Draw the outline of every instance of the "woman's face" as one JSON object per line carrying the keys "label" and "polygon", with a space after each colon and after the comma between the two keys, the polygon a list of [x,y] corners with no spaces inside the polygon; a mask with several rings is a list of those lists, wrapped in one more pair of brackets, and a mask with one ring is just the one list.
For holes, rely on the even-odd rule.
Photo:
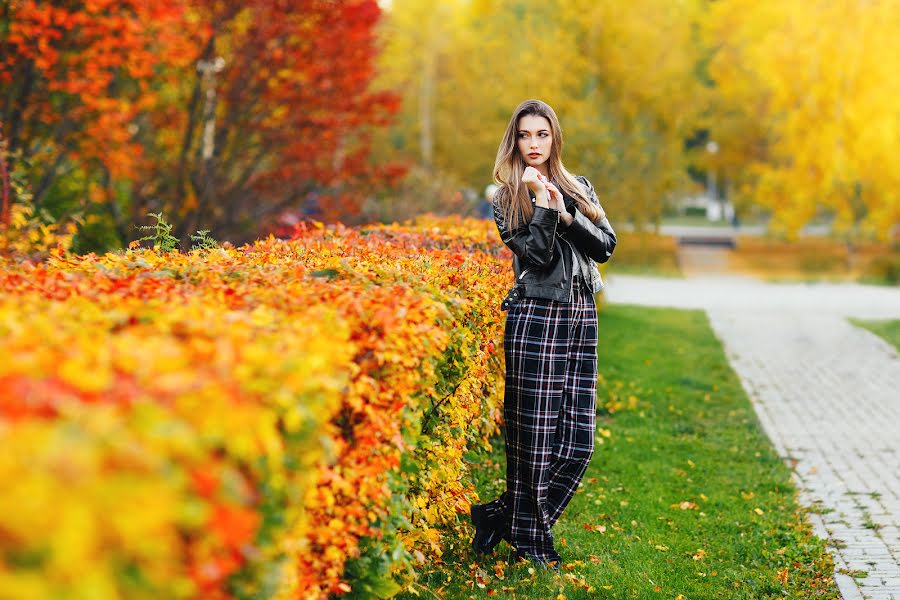
{"label": "woman's face", "polygon": [[549,158],[553,139],[549,120],[543,116],[527,115],[519,118],[517,133],[517,147],[526,164],[535,168],[547,176],[547,162]]}

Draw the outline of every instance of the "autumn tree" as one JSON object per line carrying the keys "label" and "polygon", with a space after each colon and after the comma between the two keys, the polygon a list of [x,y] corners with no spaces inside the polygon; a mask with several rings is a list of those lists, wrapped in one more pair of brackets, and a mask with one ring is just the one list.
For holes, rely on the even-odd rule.
{"label": "autumn tree", "polygon": [[381,13],[375,0],[301,0],[294,2],[207,0],[165,0],[158,2],[94,0],[86,3],[56,2],[4,2],[0,14],[0,79],[5,83],[1,114],[13,158],[30,164],[36,204],[42,204],[51,190],[63,190],[83,205],[103,207],[103,217],[116,224],[120,241],[131,235],[131,227],[148,213],[162,211],[178,224],[177,235],[183,239],[196,228],[212,229],[215,235],[239,241],[251,238],[263,223],[281,210],[292,209],[336,220],[356,211],[369,186],[398,172],[389,165],[370,166],[368,144],[372,129],[384,125],[396,107],[396,97],[388,91],[372,94],[367,89],[373,73],[374,27]]}
{"label": "autumn tree", "polygon": [[817,215],[834,216],[836,229],[854,236],[875,234],[887,238],[900,221],[900,164],[896,153],[900,107],[896,101],[900,88],[897,61],[900,51],[900,4],[897,0],[825,3],[723,0],[712,3],[703,27],[706,44],[715,51],[708,70],[715,83],[714,108],[710,120],[712,134],[720,142],[719,166],[739,182],[738,196],[770,210],[774,229],[790,237]]}
{"label": "autumn tree", "polygon": [[673,3],[660,0],[637,0],[626,11],[618,1],[524,2],[511,0],[458,2],[447,0],[426,6],[413,0],[395,0],[384,29],[385,50],[380,59],[382,85],[404,90],[404,109],[384,145],[385,152],[405,153],[437,172],[452,173],[461,183],[480,190],[489,182],[498,142],[513,108],[525,98],[541,98],[553,106],[562,121],[566,146],[563,156],[568,167],[593,179],[606,209],[619,218],[642,223],[658,220],[665,194],[686,186],[684,138],[692,133],[705,98],[695,75],[699,43],[693,34],[701,10],[698,2]]}
{"label": "autumn tree", "polygon": [[136,198],[136,206],[152,205],[154,197],[163,199],[163,209],[180,211],[183,233],[199,227],[215,227],[222,236],[239,238],[253,229],[253,225],[287,208],[307,210],[327,219],[341,218],[357,210],[367,185],[391,171],[370,166],[368,142],[372,129],[388,122],[397,102],[392,92],[370,93],[367,88],[373,74],[374,28],[381,12],[374,0],[305,0],[297,2],[226,2],[211,0],[197,3],[190,14],[207,31],[194,71],[169,84],[176,101],[164,112],[154,113],[154,136],[146,141],[159,159]]}
{"label": "autumn tree", "polygon": [[78,204],[94,201],[101,202],[123,229],[118,203],[112,201],[114,181],[137,178],[145,157],[136,137],[139,115],[157,107],[160,99],[151,82],[158,66],[174,63],[182,46],[173,34],[184,13],[180,1],[166,0],[150,3],[137,0],[76,2],[23,0],[0,2],[0,82],[3,92],[0,101],[0,119],[8,145],[10,169],[20,160],[30,166],[34,204],[40,206],[46,202],[47,194],[64,179],[78,188]]}

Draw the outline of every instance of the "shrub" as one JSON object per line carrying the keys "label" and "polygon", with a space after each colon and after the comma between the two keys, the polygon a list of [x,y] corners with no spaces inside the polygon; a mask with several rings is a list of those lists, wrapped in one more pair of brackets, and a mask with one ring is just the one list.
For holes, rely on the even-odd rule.
{"label": "shrub", "polygon": [[873,258],[864,266],[863,270],[862,279],[875,282],[896,285],[900,285],[900,253],[896,253],[889,255],[877,256]]}
{"label": "shrub", "polygon": [[388,595],[413,578],[416,566],[440,555],[441,535],[458,535],[474,492],[461,455],[486,445],[497,430],[502,383],[500,299],[507,283],[509,255],[497,251],[492,222],[425,219],[410,224],[357,229],[303,224],[289,241],[269,238],[244,247],[165,252],[133,249],[116,254],[71,256],[58,249],[39,265],[0,259],[0,336],[5,359],[0,365],[0,478],[14,483],[0,499],[0,596],[39,598],[70,596],[149,598],[321,598],[351,592]]}
{"label": "shrub", "polygon": [[677,243],[674,238],[647,232],[641,232],[617,231],[618,241],[613,258],[608,267],[612,272],[635,273],[645,273],[667,275],[679,275],[678,254]]}
{"label": "shrub", "polygon": [[897,283],[896,265],[900,263],[900,253],[890,245],[872,242],[865,242],[849,245],[844,241],[826,237],[814,237],[802,238],[791,242],[775,239],[744,236],[737,239],[737,245],[731,257],[731,262],[737,269],[771,277],[802,278],[826,278],[871,281],[881,283]]}

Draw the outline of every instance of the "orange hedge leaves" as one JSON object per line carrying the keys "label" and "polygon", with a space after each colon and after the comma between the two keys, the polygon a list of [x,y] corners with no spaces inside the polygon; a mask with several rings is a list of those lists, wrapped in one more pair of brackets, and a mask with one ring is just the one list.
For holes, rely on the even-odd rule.
{"label": "orange hedge leaves", "polygon": [[387,595],[409,581],[418,562],[439,559],[441,535],[463,535],[460,516],[473,497],[461,455],[486,443],[497,430],[502,383],[500,299],[508,282],[508,256],[499,251],[491,222],[423,219],[413,224],[355,229],[303,226],[289,242],[270,238],[242,248],[162,255],[140,250],[96,257],[56,254],[41,264],[0,261],[0,444],[0,478],[9,483],[0,500],[0,595],[41,599],[67,595],[103,598],[323,598],[331,594]]}

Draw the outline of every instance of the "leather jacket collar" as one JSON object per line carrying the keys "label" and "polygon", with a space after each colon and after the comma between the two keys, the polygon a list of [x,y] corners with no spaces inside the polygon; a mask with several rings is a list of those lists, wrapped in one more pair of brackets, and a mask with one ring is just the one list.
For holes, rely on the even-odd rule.
{"label": "leather jacket collar", "polygon": [[[503,210],[495,200],[494,205],[495,220],[501,239],[514,253],[513,264],[515,296],[520,299],[528,297],[548,299],[563,302],[572,302],[572,277],[574,270],[573,252],[578,252],[582,260],[587,260],[591,271],[591,288],[596,294],[603,286],[596,264],[608,261],[618,240],[606,217],[593,223],[577,209],[574,199],[564,194],[566,209],[575,219],[567,228],[561,224],[556,210],[535,206],[531,222],[522,224],[513,231],[509,230],[503,216]],[[600,205],[593,187],[585,177],[576,177],[584,188],[591,202]]]}

